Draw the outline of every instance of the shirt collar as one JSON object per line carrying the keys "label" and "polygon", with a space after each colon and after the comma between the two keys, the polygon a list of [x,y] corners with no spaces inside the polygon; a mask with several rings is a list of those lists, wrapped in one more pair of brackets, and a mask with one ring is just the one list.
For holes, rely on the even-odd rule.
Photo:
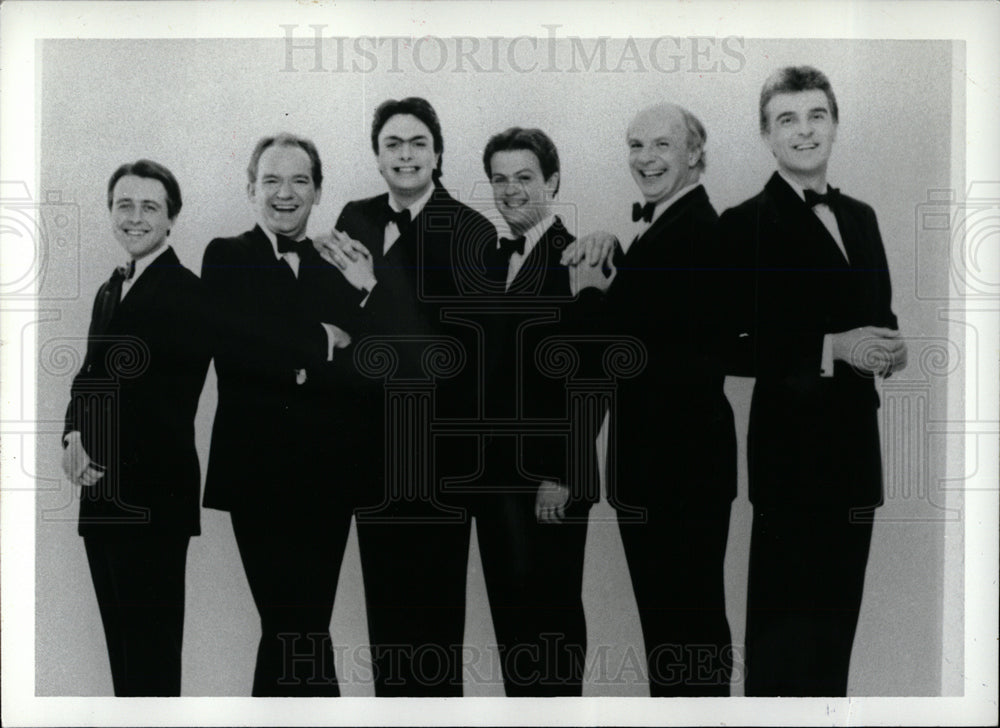
{"label": "shirt collar", "polygon": [[[258,222],[258,225],[267,237],[270,242],[273,251],[277,259],[281,260],[282,254],[278,251],[277,242],[277,237],[275,233],[262,224]],[[304,240],[307,236],[304,231],[301,235],[295,238],[296,242]]]}
{"label": "shirt collar", "polygon": [[[785,174],[780,168],[778,174],[792,189],[798,195],[800,199],[805,200],[804,192],[805,188]],[[824,188],[819,194],[825,194],[829,189],[829,185],[824,182]]]}
{"label": "shirt collar", "polygon": [[396,212],[400,212],[404,209],[410,210],[410,220],[416,218],[430,199],[436,186],[432,183],[424,194],[412,204],[404,208],[398,205],[390,192],[388,202],[391,209]]}
{"label": "shirt collar", "polygon": [[159,249],[141,258],[135,260],[135,266],[134,273],[131,280],[134,281],[151,265],[154,260],[161,256],[164,252],[171,247],[167,244],[163,244]]}
{"label": "shirt collar", "polygon": [[654,209],[654,212],[649,224],[651,226],[665,211],[682,197],[701,185],[700,180],[682,188],[668,198],[657,203]]}

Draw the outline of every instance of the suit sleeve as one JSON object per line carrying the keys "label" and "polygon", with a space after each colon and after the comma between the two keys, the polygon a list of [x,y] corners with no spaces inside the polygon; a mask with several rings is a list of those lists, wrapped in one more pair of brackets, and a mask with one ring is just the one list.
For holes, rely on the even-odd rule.
{"label": "suit sleeve", "polygon": [[266,379],[281,381],[294,381],[296,370],[310,368],[325,361],[327,354],[327,335],[318,317],[274,312],[259,313],[253,298],[261,293],[255,283],[255,267],[235,254],[230,241],[215,238],[208,246],[203,259],[202,278],[208,294],[215,342],[214,353],[220,375],[244,377],[251,381]]}
{"label": "suit sleeve", "polygon": [[[65,415],[63,437],[64,439],[69,432],[76,431],[83,432],[84,424],[87,420],[87,399],[80,396],[80,391],[91,367],[92,359],[95,354],[95,348],[88,330],[86,351],[83,363],[80,370],[75,376],[71,385],[70,398]],[[104,283],[95,297],[92,309],[90,328],[91,330],[98,311],[98,303],[108,283]]]}

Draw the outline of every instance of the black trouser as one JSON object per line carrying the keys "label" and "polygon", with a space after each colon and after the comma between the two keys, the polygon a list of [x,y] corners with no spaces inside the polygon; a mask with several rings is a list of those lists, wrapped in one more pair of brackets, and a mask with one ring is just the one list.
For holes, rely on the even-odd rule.
{"label": "black trouser", "polygon": [[477,534],[507,696],[580,696],[587,648],[586,626],[582,600],[582,584],[589,504],[578,504],[568,509],[566,521],[556,524],[539,524],[534,513],[535,493],[534,489],[525,492],[484,494],[476,510]]}
{"label": "black trouser", "polygon": [[725,610],[724,565],[730,515],[730,502],[697,509],[647,506],[645,522],[635,522],[619,513],[619,526],[637,604],[646,651],[651,696],[729,696],[733,662],[731,636]]}
{"label": "black trouser", "polygon": [[134,536],[101,537],[85,536],[84,542],[106,637],[115,696],[179,696],[181,687],[181,665],[185,591],[185,564],[190,535],[144,533]]}
{"label": "black trouser", "polygon": [[252,696],[339,696],[333,649],[329,631],[338,579],[350,525],[351,509],[345,506],[318,506],[293,510],[276,503],[272,509],[235,510],[231,513],[234,533],[248,581],[261,621],[261,636],[258,649],[252,691]]}
{"label": "black trouser", "polygon": [[441,521],[449,515],[429,502],[417,500],[394,503],[384,509],[358,512],[357,527],[373,665],[376,696],[412,696],[461,697],[463,688],[462,651],[464,637],[466,573],[471,519],[463,512],[457,520]]}
{"label": "black trouser", "polygon": [[852,519],[847,508],[815,509],[755,508],[750,553],[746,641],[746,696],[846,696],[850,657],[860,608],[872,530],[871,518]]}

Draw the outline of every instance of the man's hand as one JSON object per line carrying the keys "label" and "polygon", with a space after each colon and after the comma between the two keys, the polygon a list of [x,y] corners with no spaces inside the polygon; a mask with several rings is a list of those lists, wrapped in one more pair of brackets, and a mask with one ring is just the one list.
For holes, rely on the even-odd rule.
{"label": "man's hand", "polygon": [[536,494],[535,515],[539,523],[559,523],[565,518],[565,507],[568,502],[570,493],[567,487],[548,481],[543,481],[539,486]]}
{"label": "man's hand", "polygon": [[573,266],[585,261],[588,266],[605,266],[619,241],[615,236],[607,232],[597,231],[584,236],[569,245],[563,252],[560,264]]}
{"label": "man's hand", "polygon": [[318,237],[312,242],[322,258],[339,269],[349,283],[358,290],[371,290],[377,282],[374,275],[372,256],[366,247],[346,234],[334,229],[330,234]]}
{"label": "man's hand", "polygon": [[64,472],[69,480],[76,485],[89,487],[93,485],[104,476],[104,471],[94,465],[83,447],[80,431],[72,431],[65,436],[66,445],[63,452],[62,465]]}
{"label": "man's hand", "polygon": [[609,257],[605,265],[597,265],[593,266],[583,263],[569,266],[570,289],[573,296],[577,296],[579,292],[589,287],[593,287],[603,293],[607,291],[617,274],[617,270]]}
{"label": "man's hand", "polygon": [[857,370],[884,377],[890,376],[893,372],[902,370],[907,365],[907,347],[898,330],[883,327],[865,326],[838,333],[832,335],[833,357],[847,362]]}
{"label": "man's hand", "polygon": [[327,330],[333,349],[343,349],[348,347],[352,341],[350,334],[339,327],[332,324],[324,324],[324,327],[328,327]]}

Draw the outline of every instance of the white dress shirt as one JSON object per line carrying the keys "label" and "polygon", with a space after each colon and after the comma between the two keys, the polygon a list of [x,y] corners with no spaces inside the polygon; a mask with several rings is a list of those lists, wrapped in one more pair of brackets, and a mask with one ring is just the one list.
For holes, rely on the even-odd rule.
{"label": "white dress shirt", "polygon": [[[410,212],[410,217],[411,221],[417,217],[429,200],[434,190],[434,186],[432,183],[428,189],[420,198],[406,208],[399,206],[390,193],[389,198],[389,205],[392,210],[398,213],[407,208]],[[389,250],[400,236],[400,231],[395,222],[391,221],[386,225],[384,237],[383,255],[387,254]]]}

